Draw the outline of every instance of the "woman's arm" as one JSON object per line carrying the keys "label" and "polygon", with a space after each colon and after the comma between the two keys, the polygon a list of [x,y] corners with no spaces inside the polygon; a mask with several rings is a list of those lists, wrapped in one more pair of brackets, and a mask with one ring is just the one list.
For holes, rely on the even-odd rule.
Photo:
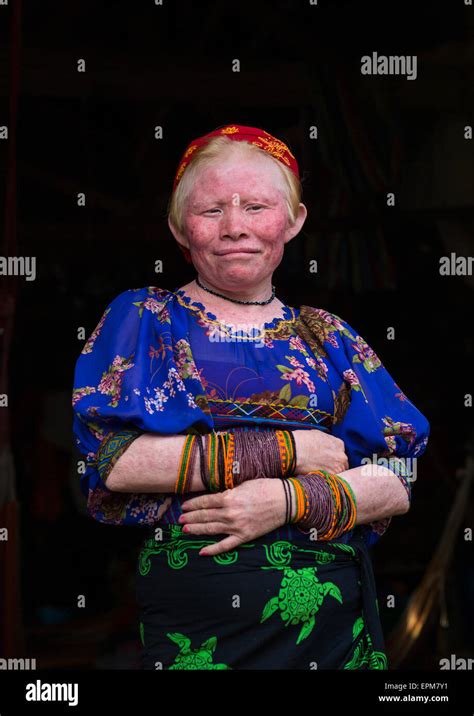
{"label": "woman's arm", "polygon": [[[116,461],[106,479],[106,485],[109,490],[117,492],[174,492],[183,446],[188,435],[163,436],[150,433],[145,433],[134,440]],[[296,448],[296,474],[303,474],[313,469],[324,469],[335,472],[349,466],[346,458],[343,441],[315,430],[292,430]],[[207,491],[201,479],[199,460],[195,458],[188,492]],[[263,442],[258,449],[264,449],[269,445]],[[246,440],[244,432],[242,439]]]}
{"label": "woman's arm", "polygon": [[357,513],[356,524],[367,524],[372,522],[408,512],[410,505],[407,493],[399,477],[388,468],[374,464],[360,466],[340,473],[338,475],[347,481],[354,493],[357,506]]}
{"label": "woman's arm", "polygon": [[[150,433],[145,433],[134,440],[131,444],[115,463],[106,480],[106,485],[108,489],[114,492],[153,493],[158,492],[174,492],[183,446],[188,435],[179,435],[163,436]],[[191,479],[188,491],[195,492],[205,490],[200,475],[199,461],[195,460]]]}
{"label": "woman's arm", "polygon": [[[199,554],[209,556],[220,554],[267,533],[285,524],[286,504],[283,487],[279,479],[264,478],[245,482],[233,489],[218,493],[193,497],[182,503],[183,514],[179,520],[180,524],[186,525],[186,532],[193,534],[228,534],[229,536],[202,550]],[[349,483],[355,495],[357,510],[356,525],[370,523],[371,521],[406,513],[409,507],[407,494],[397,475],[385,467],[370,464],[344,471],[338,474]]]}

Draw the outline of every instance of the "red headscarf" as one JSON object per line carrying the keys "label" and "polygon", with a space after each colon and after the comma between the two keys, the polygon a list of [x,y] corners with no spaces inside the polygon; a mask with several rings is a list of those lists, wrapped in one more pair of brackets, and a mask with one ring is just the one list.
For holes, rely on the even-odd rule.
{"label": "red headscarf", "polygon": [[[267,152],[285,165],[293,172],[297,179],[299,179],[299,170],[297,162],[294,156],[286,144],[273,136],[266,131],[261,129],[233,124],[222,127],[192,141],[185,151],[178,166],[173,185],[173,192],[174,192],[187,167],[192,160],[194,154],[198,149],[206,144],[211,138],[223,135],[234,141],[246,141],[258,147]],[[179,243],[179,246],[188,262],[192,263],[190,251]]]}

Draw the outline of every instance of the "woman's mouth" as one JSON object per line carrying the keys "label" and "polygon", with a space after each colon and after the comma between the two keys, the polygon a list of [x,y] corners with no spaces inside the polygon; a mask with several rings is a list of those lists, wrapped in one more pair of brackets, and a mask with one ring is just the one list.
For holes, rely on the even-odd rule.
{"label": "woman's mouth", "polygon": [[248,249],[233,249],[224,252],[220,252],[216,255],[221,256],[235,255],[246,254],[252,254],[259,253],[259,251],[258,250]]}

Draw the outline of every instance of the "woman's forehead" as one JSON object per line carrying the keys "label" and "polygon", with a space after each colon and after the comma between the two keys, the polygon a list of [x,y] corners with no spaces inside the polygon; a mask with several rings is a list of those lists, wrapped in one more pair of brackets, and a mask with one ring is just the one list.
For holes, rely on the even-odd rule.
{"label": "woman's forehead", "polygon": [[283,202],[281,195],[277,190],[271,194],[260,189],[253,191],[245,190],[241,192],[237,192],[227,195],[222,192],[211,193],[200,196],[191,197],[188,206],[191,209],[197,209],[207,205],[210,201],[214,205],[223,205],[231,203],[237,205],[241,203],[245,203],[249,201],[275,204],[279,201]]}
{"label": "woman's forehead", "polygon": [[198,179],[194,184],[190,196],[190,200],[198,200],[206,196],[214,196],[218,195],[223,198],[236,193],[243,197],[248,194],[254,195],[258,193],[263,198],[274,198],[281,192],[283,185],[281,174],[277,167],[270,162],[248,161],[242,159],[237,162],[224,161],[215,163],[201,170],[198,175]]}
{"label": "woman's forehead", "polygon": [[211,201],[216,204],[225,204],[231,202],[235,204],[248,201],[256,201],[276,203],[283,200],[281,187],[274,184],[270,185],[266,184],[258,183],[252,186],[247,185],[236,182],[231,182],[224,184],[212,184],[207,188],[203,186],[196,186],[189,196],[188,205],[193,208]]}

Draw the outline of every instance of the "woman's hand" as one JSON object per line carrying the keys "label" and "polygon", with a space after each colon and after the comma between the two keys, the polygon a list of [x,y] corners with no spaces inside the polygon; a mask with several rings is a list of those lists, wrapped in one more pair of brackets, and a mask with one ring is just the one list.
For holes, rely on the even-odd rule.
{"label": "woman's hand", "polygon": [[296,470],[296,474],[303,474],[320,469],[337,474],[349,468],[348,458],[345,452],[344,442],[340,439],[323,432],[315,429],[301,430],[293,430],[296,448],[296,455],[297,461]]}
{"label": "woman's hand", "polygon": [[228,537],[202,549],[199,554],[205,556],[213,556],[234,549],[239,545],[261,536],[285,524],[286,502],[284,489],[280,479],[260,478],[245,482],[230,490],[191,498],[182,503],[182,508],[185,513],[179,518],[179,523],[187,526],[182,529],[188,534],[210,535],[228,533]]}

